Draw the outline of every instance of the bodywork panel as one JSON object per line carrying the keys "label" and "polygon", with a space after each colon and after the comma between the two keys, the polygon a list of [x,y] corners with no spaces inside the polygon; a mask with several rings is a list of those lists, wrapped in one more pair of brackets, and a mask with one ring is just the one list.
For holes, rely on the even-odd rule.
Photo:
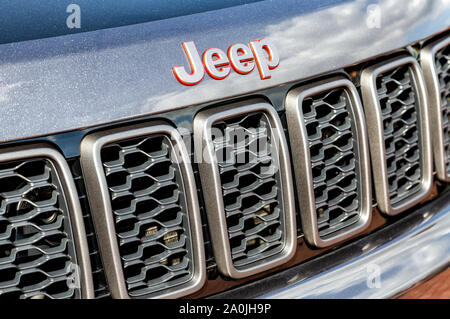
{"label": "bodywork panel", "polygon": [[[450,2],[445,0],[429,1],[414,1],[366,0],[344,1],[329,0],[309,1],[263,1],[195,14],[138,24],[56,37],[4,44],[0,45],[0,102],[2,125],[0,129],[0,140],[4,142],[30,137],[41,136],[145,116],[237,96],[295,81],[347,66],[402,47],[441,31],[449,26]],[[265,37],[270,38],[278,49],[282,61],[269,80],[261,80],[256,71],[244,76],[233,72],[224,80],[219,81],[206,76],[200,84],[191,87],[180,84],[172,73],[172,66],[188,64],[181,46],[182,41],[194,41],[200,53],[210,47],[218,47],[224,50],[236,42],[247,43]],[[368,5],[377,5],[380,12],[380,28],[370,28],[368,22]]]}

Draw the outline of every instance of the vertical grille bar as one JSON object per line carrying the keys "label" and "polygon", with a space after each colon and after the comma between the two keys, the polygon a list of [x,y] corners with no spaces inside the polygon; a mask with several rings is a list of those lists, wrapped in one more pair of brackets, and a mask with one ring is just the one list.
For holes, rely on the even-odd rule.
{"label": "vertical grille bar", "polygon": [[371,190],[368,145],[361,103],[355,87],[351,82],[343,78],[336,77],[295,88],[288,93],[286,101],[286,112],[297,183],[297,189],[301,210],[302,224],[306,239],[312,244],[318,247],[324,247],[345,239],[362,231],[369,225],[371,218]]}
{"label": "vertical grille bar", "polygon": [[364,70],[361,76],[361,87],[369,134],[369,138],[374,172],[376,196],[378,205],[381,211],[389,215],[395,215],[407,209],[425,198],[431,190],[432,182],[432,160],[430,134],[428,119],[428,106],[423,78],[420,67],[414,58],[406,56],[379,63]]}
{"label": "vertical grille bar", "polygon": [[94,288],[94,294],[96,299],[105,298],[111,298],[104,271],[104,266],[99,249],[97,235],[93,223],[93,221],[85,187],[84,179],[82,175],[81,166],[79,158],[72,158],[67,160],[71,170],[79,198],[81,208],[86,229],[86,236],[89,249],[89,253],[92,269],[92,273]]}
{"label": "vertical grille bar", "polygon": [[175,129],[161,122],[154,122],[95,133],[87,136],[81,143],[81,161],[89,196],[92,200],[94,194],[101,194],[101,200],[90,202],[97,230],[100,235],[99,243],[105,262],[105,270],[113,297],[124,298],[179,297],[195,292],[201,287],[205,279],[204,250],[202,243],[202,232],[195,184],[189,157],[180,135]]}
{"label": "vertical grille bar", "polygon": [[199,167],[205,199],[214,252],[219,270],[225,275],[234,278],[240,278],[269,269],[289,260],[295,251],[296,243],[296,224],[289,159],[286,142],[279,118],[271,106],[258,99],[221,107],[213,108],[200,112],[194,120],[194,133],[196,157]]}
{"label": "vertical grille bar", "polygon": [[430,113],[430,119],[434,124],[431,128],[433,143],[434,160],[437,176],[442,181],[450,181],[450,37],[449,37],[432,42],[421,50],[421,62],[427,87]]}

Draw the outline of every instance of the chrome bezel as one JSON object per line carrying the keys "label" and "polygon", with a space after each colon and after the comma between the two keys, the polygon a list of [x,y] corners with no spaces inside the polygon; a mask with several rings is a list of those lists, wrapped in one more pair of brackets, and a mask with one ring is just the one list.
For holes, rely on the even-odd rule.
{"label": "chrome bezel", "polygon": [[[362,232],[369,226],[371,219],[372,196],[370,166],[367,133],[361,102],[355,87],[349,80],[342,77],[335,77],[311,83],[291,90],[286,96],[286,111],[290,141],[297,184],[297,191],[301,213],[302,228],[306,239],[309,243],[317,247],[326,247],[342,241]],[[302,107],[303,100],[307,97],[341,87],[345,89],[351,101],[351,108],[355,121],[356,137],[359,153],[359,157],[360,189],[360,199],[359,220],[355,223],[324,237],[320,237],[318,226],[311,163],[308,135],[304,122]]]}
{"label": "chrome bezel", "polygon": [[192,251],[194,272],[190,281],[180,285],[146,295],[145,298],[177,298],[191,294],[202,288],[206,279],[206,270],[201,220],[197,196],[197,190],[193,173],[190,163],[190,159],[182,138],[178,131],[164,122],[158,121],[149,122],[96,132],[83,138],[80,146],[81,162],[94,221],[99,241],[99,245],[104,263],[107,280],[113,298],[130,299],[126,285],[116,236],[115,225],[107,183],[101,160],[101,149],[107,144],[127,139],[141,137],[156,134],[164,134],[171,140],[174,150],[173,155],[179,163],[187,201],[193,253]]}
{"label": "chrome bezel", "polygon": [[429,44],[421,50],[420,59],[420,63],[422,68],[427,89],[430,112],[431,128],[431,132],[433,147],[434,162],[437,176],[440,180],[448,182],[450,181],[450,172],[447,171],[446,164],[450,159],[447,159],[444,142],[442,109],[438,75],[436,72],[435,57],[436,53],[450,44],[450,37],[448,37],[443,39],[437,40]]}
{"label": "chrome bezel", "polygon": [[28,159],[37,158],[46,158],[53,164],[57,172],[67,206],[72,229],[72,233],[78,265],[80,269],[80,285],[82,298],[89,299],[94,299],[94,289],[89,251],[83,218],[83,214],[75,184],[69,167],[63,155],[53,147],[45,143],[36,143],[20,146],[16,146],[5,148],[0,151],[0,162],[4,162]]}
{"label": "chrome bezel", "polygon": [[[421,70],[419,64],[413,57],[404,55],[400,57],[388,59],[364,69],[361,75],[361,87],[362,97],[368,131],[376,197],[378,208],[384,213],[388,215],[396,215],[404,211],[425,199],[431,192],[433,172],[431,142],[428,111],[428,104],[425,85]],[[404,65],[409,65],[411,72],[413,76],[417,94],[417,103],[420,110],[419,115],[420,130],[421,162],[422,176],[421,189],[414,194],[394,204],[391,204],[387,174],[386,153],[385,147],[383,123],[380,104],[378,99],[376,85],[376,78],[380,74]]]}
{"label": "chrome bezel", "polygon": [[[296,218],[292,179],[288,149],[281,122],[274,108],[263,99],[252,99],[245,101],[207,109],[198,113],[194,119],[194,136],[196,160],[199,164],[199,167],[211,236],[214,253],[219,271],[228,277],[237,279],[253,275],[283,264],[290,260],[294,256],[297,245],[297,237]],[[232,260],[224,208],[219,171],[210,133],[212,125],[218,121],[246,114],[259,111],[266,115],[272,128],[272,134],[278,134],[278,157],[280,165],[280,178],[282,185],[283,204],[285,220],[285,246],[281,252],[244,268],[236,268]]]}

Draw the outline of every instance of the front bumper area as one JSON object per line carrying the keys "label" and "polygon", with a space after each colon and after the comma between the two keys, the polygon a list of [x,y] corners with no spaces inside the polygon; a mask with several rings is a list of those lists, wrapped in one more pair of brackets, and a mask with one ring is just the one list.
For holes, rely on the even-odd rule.
{"label": "front bumper area", "polygon": [[402,218],[392,224],[332,252],[279,273],[257,281],[214,296],[213,298],[287,298],[291,299],[304,298],[391,298],[401,293],[421,281],[439,272],[450,264],[450,194],[448,190],[424,206]]}

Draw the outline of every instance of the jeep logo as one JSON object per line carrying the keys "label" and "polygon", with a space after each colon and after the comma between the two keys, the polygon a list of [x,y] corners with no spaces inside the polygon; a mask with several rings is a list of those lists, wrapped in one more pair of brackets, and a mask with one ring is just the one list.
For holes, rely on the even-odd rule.
{"label": "jeep logo", "polygon": [[183,42],[182,45],[189,63],[190,71],[187,71],[185,66],[174,66],[172,69],[177,80],[184,85],[195,85],[201,82],[205,74],[205,69],[209,76],[217,80],[225,79],[230,73],[232,68],[238,73],[243,75],[251,73],[256,65],[262,80],[271,78],[270,72],[278,66],[280,59],[277,50],[268,39],[263,38],[259,40],[249,42],[249,46],[241,43],[234,44],[229,47],[227,53],[220,49],[216,48],[210,48],[205,51],[201,58],[193,41]]}

